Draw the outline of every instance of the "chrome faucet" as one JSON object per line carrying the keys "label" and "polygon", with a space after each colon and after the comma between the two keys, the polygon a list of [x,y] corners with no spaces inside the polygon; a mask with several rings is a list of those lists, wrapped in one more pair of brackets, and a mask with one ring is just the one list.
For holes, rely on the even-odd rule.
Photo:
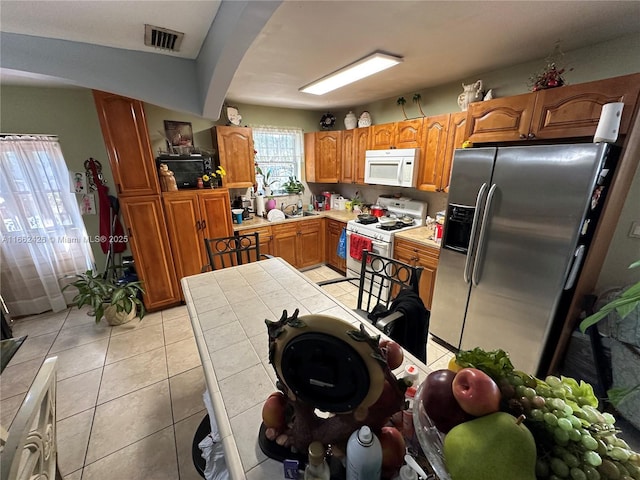
{"label": "chrome faucet", "polygon": [[301,202],[298,202],[298,204],[291,204],[284,206],[284,202],[282,205],[282,211],[286,213],[286,209],[291,209],[291,213],[288,215],[298,215],[302,213],[302,209]]}

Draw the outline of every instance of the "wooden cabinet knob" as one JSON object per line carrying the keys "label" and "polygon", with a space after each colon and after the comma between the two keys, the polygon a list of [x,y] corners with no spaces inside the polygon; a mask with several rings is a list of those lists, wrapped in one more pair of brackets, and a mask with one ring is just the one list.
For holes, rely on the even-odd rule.
{"label": "wooden cabinet knob", "polygon": [[519,137],[521,139],[525,139],[527,138],[525,134],[520,134]]}

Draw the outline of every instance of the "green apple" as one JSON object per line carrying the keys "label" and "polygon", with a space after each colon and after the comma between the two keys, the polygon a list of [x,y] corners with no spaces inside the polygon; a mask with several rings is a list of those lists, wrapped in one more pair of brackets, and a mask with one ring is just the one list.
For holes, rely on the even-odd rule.
{"label": "green apple", "polygon": [[494,480],[498,479],[519,480],[535,480],[536,448],[534,439],[531,433],[521,421],[524,417],[516,418],[506,412],[496,412],[460,424],[451,429],[444,439],[444,460],[452,480]]}

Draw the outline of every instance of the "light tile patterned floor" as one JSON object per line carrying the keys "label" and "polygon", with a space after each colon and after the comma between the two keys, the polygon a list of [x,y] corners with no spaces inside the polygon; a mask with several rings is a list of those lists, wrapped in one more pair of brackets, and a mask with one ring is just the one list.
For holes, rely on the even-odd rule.
{"label": "light tile patterned floor", "polygon": [[[119,327],[108,327],[104,323],[97,324],[83,311],[72,309],[57,314],[49,313],[15,321],[13,326],[14,336],[29,334],[28,338],[0,377],[0,424],[7,428],[11,423],[44,358],[58,356],[58,383],[57,402],[59,465],[64,478],[72,480],[143,479],[191,480],[200,478],[192,463],[191,446],[194,433],[205,413],[202,395],[206,384],[185,306],[148,314],[141,323],[137,320]],[[349,307],[354,309],[357,299],[357,287],[346,282],[325,287],[327,292]],[[429,338],[427,350],[428,365],[433,369],[445,368],[452,354]],[[303,272],[316,282],[341,276],[327,267],[320,267]]]}

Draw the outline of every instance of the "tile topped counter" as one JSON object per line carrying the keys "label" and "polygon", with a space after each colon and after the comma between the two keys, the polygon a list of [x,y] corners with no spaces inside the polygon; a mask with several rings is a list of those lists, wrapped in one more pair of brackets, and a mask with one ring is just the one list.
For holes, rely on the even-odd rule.
{"label": "tile topped counter", "polygon": [[[181,282],[215,415],[224,449],[231,480],[267,480],[282,478],[282,464],[265,456],[258,445],[258,433],[261,422],[262,405],[270,393],[275,391],[276,375],[268,360],[268,338],[265,319],[278,320],[285,308],[290,315],[298,307],[301,316],[312,313],[334,316],[357,326],[361,318],[279,257],[183,278]],[[421,381],[428,373],[427,367],[410,354],[405,352],[404,364],[393,372],[397,374],[403,371],[406,364],[412,363],[419,366]],[[364,323],[370,334],[380,334],[372,325]]]}

